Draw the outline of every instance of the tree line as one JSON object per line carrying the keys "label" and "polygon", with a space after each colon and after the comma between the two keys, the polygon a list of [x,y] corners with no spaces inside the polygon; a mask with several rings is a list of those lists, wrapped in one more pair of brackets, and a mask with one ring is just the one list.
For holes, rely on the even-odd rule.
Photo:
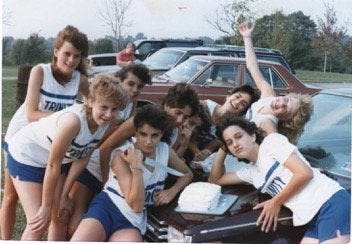
{"label": "tree line", "polygon": [[[324,19],[319,19],[317,24],[300,11],[287,15],[284,14],[280,11],[258,18],[255,22],[256,26],[253,35],[254,45],[257,47],[272,48],[280,50],[290,63],[294,69],[312,70],[321,71],[345,73],[352,73],[352,38],[346,32],[344,28],[338,28],[336,25],[337,19],[334,10],[328,7]],[[26,39],[15,39],[9,36],[3,37],[3,65],[33,64],[50,61],[54,38],[44,38],[37,33],[33,33]],[[118,41],[112,36],[107,35],[106,37],[88,41],[90,42],[89,54],[115,52],[123,48],[127,42],[148,38],[142,32],[134,36],[120,36]],[[206,44],[221,44],[244,45],[237,30],[237,25],[243,16],[237,16],[231,25],[232,31],[222,31],[225,35],[215,40],[206,36],[198,37]]]}

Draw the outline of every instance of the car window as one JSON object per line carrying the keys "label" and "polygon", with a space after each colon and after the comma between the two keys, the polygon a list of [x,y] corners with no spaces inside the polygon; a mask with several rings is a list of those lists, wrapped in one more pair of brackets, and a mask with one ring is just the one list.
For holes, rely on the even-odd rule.
{"label": "car window", "polygon": [[166,47],[165,43],[163,42],[152,42],[152,50],[150,50],[154,52],[161,49],[162,48]]}
{"label": "car window", "polygon": [[143,61],[143,63],[149,66],[157,68],[169,69],[175,65],[184,53],[182,52],[170,50],[164,51],[165,50],[161,50],[157,52],[156,52]]}
{"label": "car window", "polygon": [[138,53],[139,55],[144,56],[148,54],[152,48],[152,44],[150,42],[146,42],[142,44],[138,47]]}
{"label": "car window", "polygon": [[98,66],[115,65],[116,63],[116,57],[114,56],[107,56],[105,57],[92,57],[88,59],[90,59],[89,64],[92,66]]}
{"label": "car window", "polygon": [[293,71],[287,61],[281,56],[275,56],[263,55],[257,54],[257,58],[260,59],[270,61],[276,62],[282,64],[285,68],[289,70],[289,72],[293,73]]}
{"label": "car window", "polygon": [[201,75],[192,83],[200,85],[207,83],[205,82],[210,82],[211,86],[230,87],[238,86],[239,85],[238,80],[239,82],[239,71],[238,73],[239,68],[237,64],[215,64],[211,66]]}
{"label": "car window", "polygon": [[[280,88],[286,88],[285,82],[283,81],[279,75],[278,76],[275,70],[274,70],[270,67],[260,67],[260,70],[263,75],[265,80],[275,89]],[[256,87],[255,83],[253,79],[248,70],[247,68],[246,71],[244,81],[244,83],[250,85],[254,87]]]}
{"label": "car window", "polygon": [[[257,59],[261,60],[265,60],[274,62],[282,64],[285,68],[289,70],[289,72],[294,73],[294,72],[290,66],[285,58],[279,54],[267,55],[259,53],[256,53],[256,55]],[[240,52],[238,55],[241,57],[245,57],[245,52]]]}
{"label": "car window", "polygon": [[314,105],[314,112],[310,120],[306,125],[298,143],[298,147],[307,159],[315,166],[337,174],[351,177],[351,137],[352,133],[351,129],[352,119],[352,105],[351,98],[325,94],[319,94],[313,97]]}
{"label": "car window", "polygon": [[207,63],[208,62],[191,59],[189,59],[184,62],[176,66],[172,69],[162,75],[162,77],[167,78],[165,79],[170,79],[177,82],[187,82],[199,72],[203,67],[207,65]]}

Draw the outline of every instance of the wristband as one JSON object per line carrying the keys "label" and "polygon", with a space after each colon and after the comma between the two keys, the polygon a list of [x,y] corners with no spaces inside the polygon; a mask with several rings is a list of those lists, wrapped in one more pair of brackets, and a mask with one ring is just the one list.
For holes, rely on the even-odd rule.
{"label": "wristband", "polygon": [[142,172],[143,172],[142,168],[135,167],[131,167],[131,170],[138,170]]}

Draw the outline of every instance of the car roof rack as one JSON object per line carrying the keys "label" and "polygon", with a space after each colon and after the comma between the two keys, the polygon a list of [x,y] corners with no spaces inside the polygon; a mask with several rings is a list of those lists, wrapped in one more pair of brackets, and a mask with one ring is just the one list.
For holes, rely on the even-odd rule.
{"label": "car roof rack", "polygon": [[[244,46],[231,45],[221,44],[205,44],[202,46],[209,47],[218,48],[226,50],[239,51],[243,51],[245,50]],[[280,50],[276,49],[269,48],[255,47],[254,46],[254,51],[258,52],[269,53],[282,54]]]}

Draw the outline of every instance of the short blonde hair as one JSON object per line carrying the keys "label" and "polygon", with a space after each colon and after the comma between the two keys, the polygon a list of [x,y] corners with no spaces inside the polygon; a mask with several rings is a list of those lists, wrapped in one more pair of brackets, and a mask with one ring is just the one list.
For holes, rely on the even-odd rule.
{"label": "short blonde hair", "polygon": [[[95,101],[102,99],[106,99],[111,101],[117,106],[119,110],[124,110],[127,105],[129,101],[129,98],[127,93],[121,85],[119,79],[111,75],[99,75],[94,78],[89,87],[89,91],[88,100]],[[86,101],[85,106],[88,115],[92,114],[91,113],[91,108],[88,107]]]}
{"label": "short blonde hair", "polygon": [[299,108],[296,114],[293,115],[290,119],[284,120],[280,120],[278,124],[278,132],[286,136],[290,142],[296,144],[299,137],[302,133],[303,133],[305,124],[308,122],[314,109],[312,100],[310,96],[306,94],[305,94],[290,93],[286,96],[290,98],[297,99],[299,102]]}

